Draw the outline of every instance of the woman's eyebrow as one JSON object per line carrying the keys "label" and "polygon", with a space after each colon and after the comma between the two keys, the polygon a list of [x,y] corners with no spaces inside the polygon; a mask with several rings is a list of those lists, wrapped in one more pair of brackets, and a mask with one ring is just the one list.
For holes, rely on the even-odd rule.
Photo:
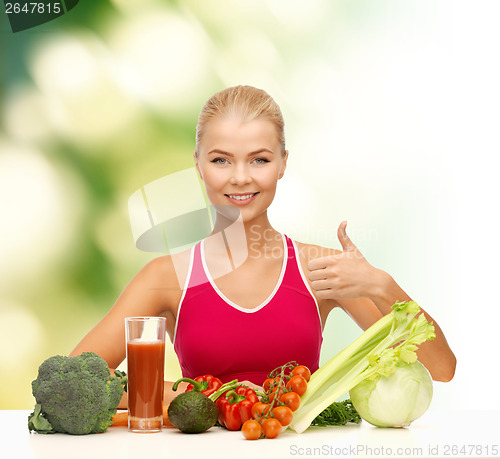
{"label": "woman's eyebrow", "polygon": [[214,149],[210,151],[209,150],[208,154],[219,154],[226,155],[231,157],[235,156],[233,154],[222,150],[216,149]]}
{"label": "woman's eyebrow", "polygon": [[[209,150],[208,154],[220,154],[225,155],[230,157],[234,157],[234,154],[218,149],[214,149],[210,151]],[[248,156],[251,156],[266,152],[269,153],[273,154],[273,151],[266,148],[261,148],[261,149],[248,153]]]}
{"label": "woman's eyebrow", "polygon": [[269,153],[273,154],[273,151],[266,148],[262,148],[260,149],[255,151],[248,154],[250,156],[255,155],[266,152]]}

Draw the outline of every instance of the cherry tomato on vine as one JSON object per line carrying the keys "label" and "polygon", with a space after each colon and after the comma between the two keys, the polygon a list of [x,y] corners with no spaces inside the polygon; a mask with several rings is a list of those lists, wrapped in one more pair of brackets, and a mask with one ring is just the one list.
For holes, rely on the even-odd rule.
{"label": "cherry tomato on vine", "polygon": [[301,396],[306,392],[307,388],[307,382],[303,377],[299,375],[294,375],[296,376],[292,376],[286,385],[286,388],[290,391],[292,391],[296,393],[300,396]]}
{"label": "cherry tomato on vine", "polygon": [[244,436],[248,440],[254,440],[258,439],[262,436],[263,430],[261,424],[255,420],[248,420],[243,423],[241,430]]}
{"label": "cherry tomato on vine", "polygon": [[280,401],[290,408],[292,411],[296,411],[299,408],[300,404],[300,397],[297,393],[293,392],[287,392],[280,397]]}
{"label": "cherry tomato on vine", "polygon": [[273,407],[272,413],[274,418],[278,420],[282,426],[286,426],[290,424],[292,422],[293,418],[293,413],[291,409],[289,407],[285,406],[278,406],[274,408]]}
{"label": "cherry tomato on vine", "polygon": [[285,391],[285,387],[282,385],[281,385],[274,388],[272,388],[270,393],[269,394],[269,402],[271,402],[275,399],[273,398],[278,398],[278,400]]}
{"label": "cherry tomato on vine", "polygon": [[264,434],[265,438],[270,438],[268,439],[276,438],[280,433],[282,429],[282,425],[281,424],[277,419],[271,418],[266,418],[262,423],[262,427]]}
{"label": "cherry tomato on vine", "polygon": [[258,401],[260,402],[257,402],[253,405],[251,411],[253,419],[257,419],[264,415],[268,413],[270,409],[270,405],[266,403],[262,402]]}
{"label": "cherry tomato on vine", "polygon": [[269,378],[265,380],[263,384],[263,388],[265,392],[268,392],[271,386],[277,386],[279,383],[280,378],[278,377],[274,377],[276,378]]}
{"label": "cherry tomato on vine", "polygon": [[305,382],[309,382],[311,375],[311,373],[308,367],[303,365],[297,365],[291,372],[292,375],[299,375],[303,377],[307,381]]}

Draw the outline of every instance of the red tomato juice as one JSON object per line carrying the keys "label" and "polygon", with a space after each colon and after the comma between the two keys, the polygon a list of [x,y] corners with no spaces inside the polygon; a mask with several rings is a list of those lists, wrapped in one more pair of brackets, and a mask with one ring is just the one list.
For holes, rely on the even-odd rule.
{"label": "red tomato juice", "polygon": [[164,358],[165,346],[164,342],[158,341],[145,341],[133,340],[127,343],[128,376],[128,407],[131,416],[139,418],[150,418],[162,416],[163,389],[164,387]]}

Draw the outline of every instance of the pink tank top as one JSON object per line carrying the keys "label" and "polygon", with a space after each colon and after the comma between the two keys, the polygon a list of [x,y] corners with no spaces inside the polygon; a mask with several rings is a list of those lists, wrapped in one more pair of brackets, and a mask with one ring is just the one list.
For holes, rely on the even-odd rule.
{"label": "pink tank top", "polygon": [[224,382],[234,379],[251,381],[261,386],[269,372],[291,360],[307,366],[313,372],[318,368],[322,337],[321,323],[318,306],[303,273],[298,257],[295,242],[282,234],[285,251],[280,277],[274,290],[262,304],[252,309],[242,308],[227,298],[217,287],[208,270],[204,256],[204,240],[197,244],[191,251],[191,260],[187,279],[178,310],[174,338],[174,348],[179,360],[183,376],[194,378],[201,375],[210,374],[217,376]]}

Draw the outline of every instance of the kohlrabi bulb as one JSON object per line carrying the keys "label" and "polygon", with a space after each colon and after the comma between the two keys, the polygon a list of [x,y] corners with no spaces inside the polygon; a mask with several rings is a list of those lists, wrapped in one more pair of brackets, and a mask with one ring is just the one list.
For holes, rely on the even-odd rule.
{"label": "kohlrabi bulb", "polygon": [[399,363],[394,373],[387,377],[381,376],[375,380],[365,380],[350,390],[350,397],[354,406],[362,418],[373,425],[381,427],[406,427],[425,413],[429,406],[432,399],[433,390],[431,378],[425,366],[418,362],[412,363]]}

